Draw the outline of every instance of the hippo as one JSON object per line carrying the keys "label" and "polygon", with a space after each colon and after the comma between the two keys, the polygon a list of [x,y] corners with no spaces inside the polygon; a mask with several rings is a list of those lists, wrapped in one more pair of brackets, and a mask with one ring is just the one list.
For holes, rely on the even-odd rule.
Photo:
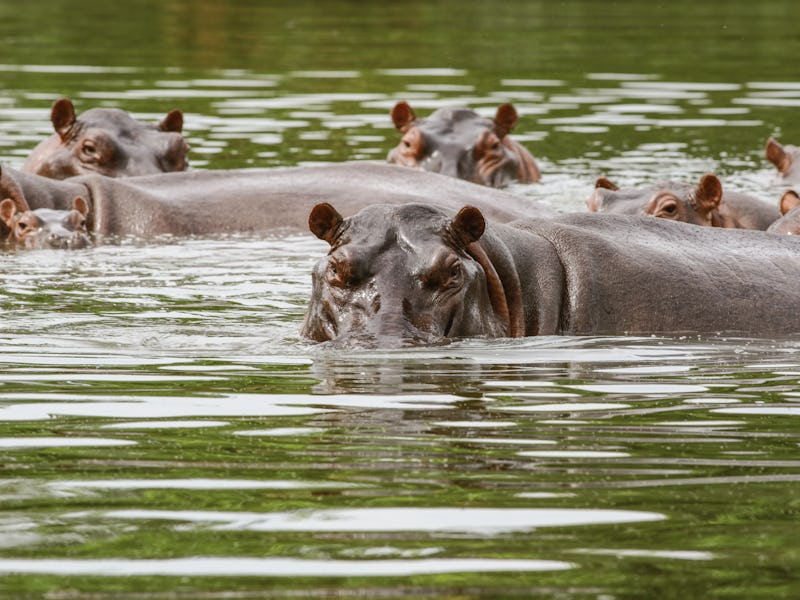
{"label": "hippo", "polygon": [[795,309],[800,293],[800,239],[789,236],[772,236],[756,231],[719,229],[638,216],[573,213],[549,219],[525,219],[504,224],[488,221],[476,206],[464,206],[458,211],[430,204],[372,205],[345,219],[330,202],[317,204],[309,214],[309,230],[331,247],[312,269],[312,293],[300,332],[307,340],[345,346],[388,346],[438,343],[462,337],[515,337],[545,335],[625,335],[694,333],[765,335],[773,336],[800,332],[800,313]]}
{"label": "hippo", "polygon": [[781,217],[772,224],[767,230],[768,232],[789,235],[796,235],[800,234],[800,195],[793,190],[787,190],[782,196],[779,202]]}
{"label": "hippo", "polygon": [[597,178],[594,192],[585,201],[590,211],[634,215],[647,215],[705,226],[732,228],[766,230],[780,215],[775,206],[754,196],[737,192],[723,192],[720,180],[714,174],[705,174],[696,186],[672,182],[664,182],[640,189],[621,189],[605,177]]}
{"label": "hippo", "polygon": [[89,209],[84,197],[78,196],[73,199],[73,208],[69,210],[58,210],[43,208],[32,210],[19,210],[19,203],[9,197],[0,202],[0,220],[7,229],[7,245],[24,249],[80,249],[91,245],[86,225],[86,219]]}
{"label": "hippo", "polygon": [[441,108],[425,119],[418,119],[409,104],[405,102],[398,102],[390,113],[395,126],[403,135],[400,144],[389,152],[387,159],[390,163],[436,172],[488,186],[502,187],[515,180],[521,183],[531,183],[540,180],[539,170],[531,153],[508,135],[518,123],[519,118],[513,104],[502,104],[497,110],[494,120],[490,120],[467,108]]}
{"label": "hippo", "polygon": [[74,106],[68,98],[61,98],[52,105],[51,118],[55,134],[38,144],[22,166],[22,170],[55,179],[63,179],[79,175],[95,173],[111,177],[124,177],[186,170],[188,166],[187,157],[189,146],[182,136],[183,116],[180,110],[172,110],[157,125],[144,123],[133,118],[124,110],[109,108],[96,108],[88,110],[76,117]]}
{"label": "hippo", "polygon": [[307,214],[315,204],[326,199],[334,200],[345,214],[353,214],[366,205],[378,203],[436,202],[456,209],[469,202],[480,208],[490,218],[505,222],[528,216],[553,216],[557,213],[547,205],[533,199],[424,171],[405,171],[384,163],[356,161],[309,166],[260,169],[190,171],[118,179],[89,175],[58,181],[6,168],[0,171],[0,197],[16,198],[24,207],[70,210],[76,195],[85,198],[89,206],[88,228],[97,243],[104,243],[117,236],[140,237],[221,235],[240,232],[290,231],[307,232]]}
{"label": "hippo", "polygon": [[782,145],[771,137],[766,141],[765,152],[766,159],[778,168],[781,182],[790,185],[800,184],[800,148],[793,145]]}

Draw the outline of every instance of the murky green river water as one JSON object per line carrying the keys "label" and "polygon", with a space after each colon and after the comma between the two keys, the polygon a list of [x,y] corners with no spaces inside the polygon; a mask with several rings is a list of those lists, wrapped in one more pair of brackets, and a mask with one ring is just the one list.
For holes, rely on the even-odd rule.
{"label": "murky green river water", "polygon": [[[433,348],[336,353],[300,340],[299,327],[310,289],[310,268],[326,245],[307,235],[123,243],[75,252],[5,253],[0,275],[0,598],[236,599],[249,598],[800,598],[800,342],[794,339],[648,338],[540,338],[461,341]],[[766,136],[800,144],[800,40],[797,5],[789,2],[507,2],[162,2],[94,3],[0,3],[0,163],[15,167],[50,130],[49,107],[55,98],[69,95],[80,109],[116,105],[153,121],[175,106],[184,109],[193,168],[267,167],[347,160],[382,160],[397,138],[387,113],[397,100],[407,99],[421,115],[445,105],[467,105],[492,115],[498,103],[512,101],[523,117],[515,135],[539,158],[542,183],[513,189],[567,211],[579,210],[600,173],[628,186],[670,177],[691,182],[711,170],[728,186],[778,201],[772,168],[762,158]]]}

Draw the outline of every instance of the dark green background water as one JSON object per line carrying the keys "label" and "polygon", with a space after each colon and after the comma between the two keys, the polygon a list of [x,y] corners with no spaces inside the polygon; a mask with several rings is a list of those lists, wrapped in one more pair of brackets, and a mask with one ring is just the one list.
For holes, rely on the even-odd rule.
{"label": "dark green background water", "polygon": [[[334,354],[301,341],[298,332],[310,288],[309,271],[325,245],[307,235],[125,243],[77,252],[7,253],[0,269],[0,598],[96,599],[320,597],[529,598],[794,598],[799,596],[800,346],[795,340],[695,338],[559,338],[460,341],[444,347]],[[793,2],[117,2],[0,2],[0,162],[15,167],[50,130],[49,107],[58,96],[70,96],[79,109],[116,105],[152,121],[177,105],[184,110],[193,168],[300,165],[318,161],[382,160],[397,138],[387,114],[397,100],[406,99],[423,115],[443,105],[468,105],[490,115],[500,102],[512,101],[523,117],[514,135],[538,156],[544,176],[541,184],[513,188],[565,211],[580,210],[598,174],[632,185],[668,177],[691,182],[711,170],[728,186],[778,201],[773,169],[762,158],[766,136],[800,143],[799,7]]]}

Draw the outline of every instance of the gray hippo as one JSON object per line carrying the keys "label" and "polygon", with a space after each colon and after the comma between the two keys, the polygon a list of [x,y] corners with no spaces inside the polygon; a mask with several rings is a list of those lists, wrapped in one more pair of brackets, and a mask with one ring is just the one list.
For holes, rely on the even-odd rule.
{"label": "gray hippo", "polygon": [[672,182],[664,182],[638,189],[621,189],[604,177],[597,178],[594,192],[586,199],[586,205],[591,212],[599,212],[634,215],[647,215],[700,225],[717,227],[766,230],[780,215],[775,206],[751,195],[735,192],[723,192],[720,180],[714,174],[705,174],[696,186]]}
{"label": "gray hippo", "polygon": [[456,211],[427,204],[373,205],[346,219],[330,203],[320,203],[309,213],[309,230],[330,245],[330,251],[313,267],[311,297],[302,327],[302,336],[317,342],[333,340],[342,345],[388,345],[437,342],[451,338],[504,336],[689,333],[728,333],[771,336],[800,332],[800,313],[795,309],[800,295],[800,239],[753,231],[710,228],[644,217],[586,214],[563,215],[555,219],[528,219],[505,224],[487,222],[479,209],[469,206]]}
{"label": "gray hippo", "polygon": [[792,190],[787,190],[782,196],[779,203],[780,211],[782,216],[771,225],[767,230],[768,232],[789,235],[800,235],[800,195],[796,192]]}
{"label": "gray hippo", "polygon": [[89,231],[99,236],[134,236],[146,238],[161,236],[213,235],[240,232],[260,232],[280,229],[307,232],[307,215],[315,204],[327,199],[334,200],[345,214],[353,214],[365,206],[378,203],[436,202],[455,209],[471,202],[493,219],[505,222],[527,216],[554,216],[556,212],[546,205],[529,198],[424,171],[405,171],[384,163],[352,162],[300,167],[258,169],[191,171],[118,179],[92,175],[58,181],[6,168],[0,174],[0,196],[18,200],[21,206],[69,210],[76,196],[85,197],[90,208]]}
{"label": "gray hippo", "polygon": [[6,242],[8,246],[25,249],[74,249],[85,248],[91,244],[86,226],[86,218],[88,214],[88,204],[81,196],[73,198],[73,208],[69,210],[58,210],[43,208],[34,210],[26,209],[20,210],[18,202],[10,198],[4,198],[0,204],[0,220],[5,228]]}
{"label": "gray hippo", "polygon": [[766,141],[765,151],[765,155],[768,161],[772,163],[779,171],[781,181],[788,185],[800,184],[800,148],[793,145],[782,145],[771,137]]}
{"label": "gray hippo", "polygon": [[180,110],[171,110],[158,125],[144,123],[133,118],[124,110],[108,108],[93,108],[76,117],[73,104],[69,99],[61,98],[54,103],[51,112],[51,120],[56,133],[38,144],[22,166],[22,170],[55,179],[62,179],[79,175],[95,173],[111,177],[133,176],[186,170],[189,146],[182,136],[183,116]]}
{"label": "gray hippo", "polygon": [[501,187],[514,180],[524,183],[537,182],[541,177],[532,154],[508,135],[518,123],[518,114],[512,104],[503,104],[497,110],[494,120],[490,120],[467,108],[441,108],[425,119],[417,118],[407,102],[398,102],[390,113],[395,126],[403,135],[400,144],[390,151],[387,158],[388,162],[404,166],[424,169],[488,186]]}

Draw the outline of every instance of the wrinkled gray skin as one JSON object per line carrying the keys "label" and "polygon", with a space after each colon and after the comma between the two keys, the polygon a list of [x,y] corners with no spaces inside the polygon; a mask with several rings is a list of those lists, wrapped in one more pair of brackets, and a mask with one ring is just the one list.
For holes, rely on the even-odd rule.
{"label": "wrinkled gray skin", "polygon": [[591,212],[634,215],[646,215],[706,226],[732,228],[766,230],[780,215],[775,205],[750,195],[736,192],[723,192],[722,185],[716,176],[709,174],[703,176],[697,185],[669,182],[664,182],[638,189],[621,189],[604,177],[597,179],[595,189],[585,202]]}
{"label": "wrinkled gray skin", "polygon": [[800,148],[793,145],[782,145],[771,137],[766,141],[765,152],[765,157],[777,168],[779,173],[780,183],[787,185],[796,185],[800,184]]}
{"label": "wrinkled gray skin", "polygon": [[54,103],[51,112],[51,119],[56,133],[42,142],[36,147],[23,165],[22,170],[55,179],[63,179],[75,176],[95,173],[111,177],[126,177],[187,170],[188,165],[187,157],[189,146],[182,136],[183,117],[180,110],[172,110],[158,125],[140,122],[121,109],[97,108],[88,110],[77,117],[70,99],[62,98]]}
{"label": "wrinkled gray skin", "polygon": [[131,236],[142,237],[208,235],[279,230],[307,232],[307,215],[316,203],[327,200],[335,201],[344,214],[353,214],[365,206],[377,203],[437,202],[457,209],[467,203],[476,205],[494,220],[504,222],[527,216],[553,216],[555,211],[532,199],[427,172],[404,170],[383,163],[354,162],[302,167],[213,171],[192,171],[119,179],[96,176],[86,176],[57,181],[4,168],[0,177],[1,197],[17,198],[34,208],[70,209],[75,196],[83,196],[90,206],[89,231],[100,236]]}
{"label": "wrinkled gray skin", "polygon": [[426,118],[417,118],[407,102],[400,102],[392,109],[392,118],[396,127],[403,135],[401,141],[387,156],[388,162],[408,167],[418,168],[492,187],[502,187],[515,180],[525,184],[540,180],[540,173],[533,157],[527,150],[507,134],[518,124],[518,116],[512,104],[504,104],[499,107],[493,121],[468,108],[441,108]]}
{"label": "wrinkled gray skin", "polygon": [[428,205],[370,206],[351,218],[342,218],[331,204],[319,204],[309,215],[310,231],[330,244],[330,252],[313,267],[311,297],[302,330],[303,336],[318,342],[332,340],[343,346],[389,346],[437,342],[457,337],[498,336],[694,333],[726,333],[773,336],[800,332],[800,315],[795,306],[800,293],[800,239],[741,230],[723,230],[642,217],[583,214],[564,215],[554,219],[528,219],[507,224],[487,223],[473,206],[457,212]]}
{"label": "wrinkled gray skin", "polygon": [[34,249],[78,249],[87,247],[91,244],[86,227],[86,219],[88,212],[88,205],[82,197],[75,197],[72,210],[58,210],[43,208],[32,210],[19,210],[14,200],[7,198],[0,202],[0,216],[4,229],[3,233],[6,238],[6,244],[13,247],[29,250]]}
{"label": "wrinkled gray skin", "polygon": [[796,192],[792,190],[787,190],[782,196],[779,204],[780,210],[782,216],[771,225],[767,230],[768,232],[786,235],[800,235],[800,195]]}

